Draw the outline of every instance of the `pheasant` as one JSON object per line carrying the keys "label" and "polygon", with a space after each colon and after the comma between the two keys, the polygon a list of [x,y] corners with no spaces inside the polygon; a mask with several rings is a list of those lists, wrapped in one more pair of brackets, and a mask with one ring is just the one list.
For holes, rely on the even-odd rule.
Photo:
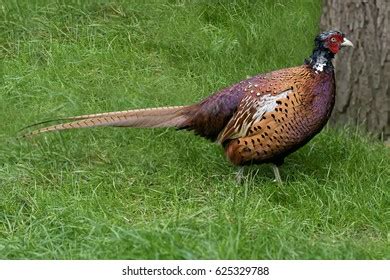
{"label": "pheasant", "polygon": [[193,131],[198,135],[221,144],[225,150],[226,156],[234,165],[240,166],[238,180],[241,178],[243,166],[251,164],[271,163],[273,168],[275,179],[278,183],[282,183],[278,167],[283,164],[285,157],[305,144],[320,132],[330,117],[335,101],[335,78],[332,60],[342,47],[353,45],[342,32],[332,30],[318,35],[315,39],[315,46],[313,52],[309,58],[305,60],[303,65],[274,71],[249,78],[217,92],[200,102],[192,105],[151,108],[83,115],[58,119],[61,123],[38,129],[23,135],[32,136],[46,132],[89,127],[107,126],[118,127],[141,127],[154,128],[171,127]]}

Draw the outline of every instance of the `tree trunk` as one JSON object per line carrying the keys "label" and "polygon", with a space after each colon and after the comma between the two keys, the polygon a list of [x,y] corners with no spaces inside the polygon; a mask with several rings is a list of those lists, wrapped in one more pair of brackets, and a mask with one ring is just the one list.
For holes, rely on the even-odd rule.
{"label": "tree trunk", "polygon": [[337,90],[336,105],[332,116],[331,123],[361,125],[371,132],[386,140],[390,139],[390,26],[390,0],[323,0],[323,12],[321,20],[321,30],[336,29],[342,31],[354,43],[355,49],[342,49],[335,60]]}

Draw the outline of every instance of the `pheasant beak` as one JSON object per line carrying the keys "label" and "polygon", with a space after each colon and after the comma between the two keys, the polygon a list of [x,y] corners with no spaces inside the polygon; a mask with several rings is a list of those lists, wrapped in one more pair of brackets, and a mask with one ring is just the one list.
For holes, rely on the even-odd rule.
{"label": "pheasant beak", "polygon": [[344,38],[342,43],[339,45],[342,47],[350,46],[348,47],[354,47],[353,43],[349,40],[346,38]]}

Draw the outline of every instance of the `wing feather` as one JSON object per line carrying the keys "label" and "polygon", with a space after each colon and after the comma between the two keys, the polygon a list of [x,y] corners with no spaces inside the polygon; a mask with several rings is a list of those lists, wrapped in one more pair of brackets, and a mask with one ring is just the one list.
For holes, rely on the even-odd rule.
{"label": "wing feather", "polygon": [[255,122],[259,122],[267,112],[273,112],[278,105],[277,101],[281,99],[286,98],[287,95],[292,92],[292,88],[288,88],[279,92],[271,93],[271,92],[260,94],[252,91],[245,96],[241,101],[239,105],[238,109],[235,114],[225,127],[221,132],[218,137],[217,142],[222,143],[229,139],[234,139],[247,136],[250,129]]}

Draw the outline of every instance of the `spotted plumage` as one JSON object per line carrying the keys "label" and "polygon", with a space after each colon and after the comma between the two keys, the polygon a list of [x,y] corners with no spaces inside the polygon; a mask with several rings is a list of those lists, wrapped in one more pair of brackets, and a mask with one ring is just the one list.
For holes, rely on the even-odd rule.
{"label": "spotted plumage", "polygon": [[287,155],[293,152],[306,143],[320,131],[329,119],[335,100],[335,82],[332,59],[342,46],[352,46],[351,42],[346,39],[343,33],[336,31],[330,31],[319,34],[315,40],[315,48],[312,55],[300,66],[282,69],[250,78],[218,92],[195,105],[141,109],[78,116],[60,119],[65,122],[36,130],[26,134],[27,137],[45,132],[76,128],[106,126],[129,127],[173,127],[190,130],[201,136],[221,144],[224,148],[228,159],[235,165],[245,165],[255,163],[271,163],[275,165],[274,170],[276,178],[280,182],[280,175],[276,166],[281,165]]}
{"label": "spotted plumage", "polygon": [[[238,110],[229,122],[220,136],[219,141],[226,144],[227,157],[236,165],[270,162],[281,164],[285,156],[312,138],[324,125],[328,119],[333,106],[335,93],[334,84],[334,76],[332,72],[324,72],[320,74],[313,73],[313,69],[307,65],[280,70],[255,78],[260,79],[264,89],[259,95],[255,93],[247,95],[243,98]],[[319,103],[322,109],[321,113],[317,108]],[[257,104],[261,104],[260,108],[256,109]],[[323,94],[326,89],[328,94]]]}

